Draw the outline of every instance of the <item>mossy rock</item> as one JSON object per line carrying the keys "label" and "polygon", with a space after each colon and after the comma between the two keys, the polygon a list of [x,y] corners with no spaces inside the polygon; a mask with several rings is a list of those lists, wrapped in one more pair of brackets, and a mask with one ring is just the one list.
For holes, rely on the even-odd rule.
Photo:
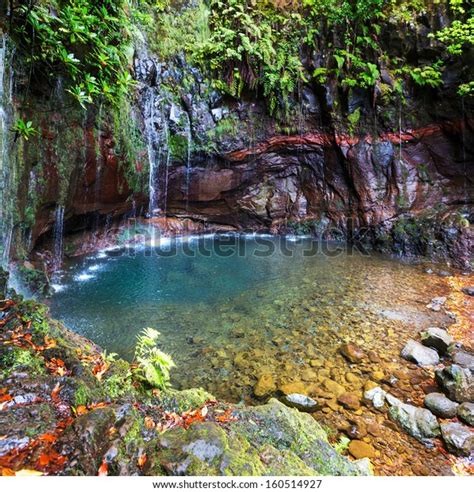
{"label": "mossy rock", "polygon": [[160,405],[165,411],[181,413],[201,407],[208,401],[215,400],[215,397],[201,388],[194,388],[180,391],[172,389],[168,389],[160,395]]}
{"label": "mossy rock", "polygon": [[148,448],[148,455],[151,459],[151,473],[164,473],[172,475],[237,475],[252,476],[271,475],[280,476],[297,475],[301,476],[320,475],[360,475],[365,473],[358,466],[336,452],[328,442],[326,433],[312,417],[285,406],[275,399],[271,399],[267,405],[252,407],[236,407],[233,413],[238,420],[229,422],[223,427],[213,422],[196,423],[186,430],[181,428],[168,431],[156,442],[152,442]]}

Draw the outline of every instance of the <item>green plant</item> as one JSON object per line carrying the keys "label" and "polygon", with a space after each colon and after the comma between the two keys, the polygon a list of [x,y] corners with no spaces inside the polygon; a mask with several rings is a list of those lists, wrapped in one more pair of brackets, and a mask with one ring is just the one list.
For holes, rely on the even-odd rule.
{"label": "green plant", "polygon": [[341,436],[338,441],[334,446],[334,448],[339,454],[343,454],[348,448],[349,447],[350,439],[349,438],[345,436]]}
{"label": "green plant", "polygon": [[137,344],[135,350],[135,360],[138,364],[138,377],[152,386],[163,389],[169,387],[170,371],[175,365],[173,361],[169,355],[161,351],[157,346],[158,339],[160,335],[158,331],[151,328],[145,328],[137,338]]}
{"label": "green plant", "polygon": [[16,133],[16,135],[21,137],[28,141],[32,137],[39,133],[33,125],[32,121],[26,121],[20,118],[21,119],[17,119],[12,128],[12,131]]}
{"label": "green plant", "polygon": [[115,105],[122,97],[127,95],[134,83],[128,69],[127,48],[132,39],[135,3],[128,0],[52,0],[48,2],[26,2],[14,0],[10,3],[9,23],[11,32],[33,75],[51,77],[63,76],[67,84],[67,92],[83,107],[97,100],[105,100]]}

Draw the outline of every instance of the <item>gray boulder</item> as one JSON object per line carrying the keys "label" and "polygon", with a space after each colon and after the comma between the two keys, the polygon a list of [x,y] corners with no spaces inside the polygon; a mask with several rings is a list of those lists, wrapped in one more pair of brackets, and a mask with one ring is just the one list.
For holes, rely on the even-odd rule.
{"label": "gray boulder", "polygon": [[466,423],[471,426],[474,426],[474,403],[472,402],[465,402],[458,406],[457,414],[460,419]]}
{"label": "gray boulder", "polygon": [[474,401],[474,377],[472,371],[469,369],[453,364],[453,365],[437,370],[435,373],[436,380],[450,399],[460,403]]}
{"label": "gray boulder", "polygon": [[438,393],[431,393],[425,396],[424,405],[434,414],[439,417],[444,418],[452,418],[456,416],[458,410],[459,404],[448,399],[444,394]]}
{"label": "gray boulder", "polygon": [[409,361],[414,362],[421,366],[437,365],[439,362],[439,358],[438,353],[434,350],[430,348],[424,346],[418,342],[413,340],[409,340],[404,347],[401,352],[401,356],[405,359]]}
{"label": "gray boulder", "polygon": [[469,456],[474,450],[474,431],[471,429],[459,423],[449,423],[441,425],[441,431],[443,439],[444,440],[449,451],[454,454],[464,456]]}
{"label": "gray boulder", "polygon": [[440,432],[440,428],[436,417],[429,410],[402,403],[399,403],[392,406],[389,410],[389,415],[391,419],[395,421],[409,434],[424,444],[432,444],[432,438],[439,436]]}
{"label": "gray boulder", "polygon": [[435,327],[431,327],[421,334],[421,340],[423,345],[429,347],[436,349],[440,354],[445,354],[447,351],[449,346],[453,343],[453,339],[447,332],[447,331],[440,328]]}
{"label": "gray boulder", "polygon": [[292,393],[284,396],[282,400],[287,406],[291,407],[296,408],[301,411],[308,412],[310,413],[315,411],[318,407],[318,403],[313,399],[307,396],[300,394],[296,393]]}

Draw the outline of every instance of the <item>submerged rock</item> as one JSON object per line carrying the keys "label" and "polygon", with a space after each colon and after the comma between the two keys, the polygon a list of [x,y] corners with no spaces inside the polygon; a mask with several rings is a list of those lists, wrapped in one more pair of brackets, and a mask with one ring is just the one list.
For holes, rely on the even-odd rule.
{"label": "submerged rock", "polygon": [[355,410],[359,409],[361,405],[359,397],[356,394],[352,393],[342,393],[337,399],[338,403],[339,403],[345,408],[351,410]]}
{"label": "submerged rock", "polygon": [[356,459],[371,458],[375,457],[375,450],[373,446],[363,441],[359,440],[354,440],[350,442],[348,449],[349,453]]}
{"label": "submerged rock", "polygon": [[435,373],[436,380],[450,399],[460,403],[474,401],[474,377],[472,371],[469,369],[453,364],[454,365],[437,370]]}
{"label": "submerged rock", "polygon": [[293,393],[294,394],[285,395],[282,400],[287,406],[296,408],[302,411],[311,413],[315,411],[318,407],[318,403],[313,399],[307,396],[301,394]]}
{"label": "submerged rock", "polygon": [[459,423],[448,423],[441,425],[441,431],[443,439],[444,440],[449,451],[457,455],[468,456],[474,451],[474,431],[471,429]]}
{"label": "submerged rock", "polygon": [[296,393],[300,394],[307,395],[308,391],[307,387],[304,383],[300,382],[296,382],[292,383],[289,383],[282,385],[278,388],[280,392],[284,395],[286,395]]}
{"label": "submerged rock", "polygon": [[470,287],[465,287],[461,289],[463,293],[469,296],[474,296],[474,286],[468,286]]}
{"label": "submerged rock", "polygon": [[435,327],[431,327],[421,334],[421,340],[423,345],[436,349],[440,354],[445,354],[447,351],[449,346],[453,343],[453,339],[447,332],[447,331],[440,328]]}
{"label": "submerged rock", "polygon": [[409,361],[414,362],[420,366],[437,365],[439,362],[439,358],[438,353],[434,350],[430,348],[424,346],[418,342],[413,340],[409,340],[404,347],[401,352],[401,356],[405,359]]}
{"label": "submerged rock", "polygon": [[365,357],[365,353],[356,345],[352,343],[347,343],[342,345],[339,350],[342,355],[348,360],[352,363],[358,363],[362,361]]}
{"label": "submerged rock", "polygon": [[442,306],[446,303],[447,298],[445,297],[434,297],[426,307],[436,312],[440,311]]}
{"label": "submerged rock", "polygon": [[444,394],[438,393],[431,393],[425,396],[424,402],[425,406],[434,414],[439,417],[446,418],[452,418],[456,416],[459,404],[447,398]]}
{"label": "submerged rock", "polygon": [[257,383],[254,388],[254,395],[258,397],[263,397],[276,391],[276,384],[274,380],[272,375],[267,373],[260,376]]}
{"label": "submerged rock", "polygon": [[439,436],[440,430],[438,422],[435,416],[428,410],[400,402],[390,407],[389,414],[390,418],[395,421],[409,434],[424,444],[432,444],[431,438]]}
{"label": "submerged rock", "polygon": [[466,423],[471,426],[474,426],[474,403],[472,402],[465,402],[458,406],[457,414],[460,419]]}

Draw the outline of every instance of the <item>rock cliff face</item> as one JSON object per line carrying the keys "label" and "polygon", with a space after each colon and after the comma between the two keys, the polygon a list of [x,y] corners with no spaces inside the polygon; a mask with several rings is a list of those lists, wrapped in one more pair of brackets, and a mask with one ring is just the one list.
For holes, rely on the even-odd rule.
{"label": "rock cliff face", "polygon": [[[51,241],[58,202],[65,206],[65,234],[106,226],[126,216],[145,216],[151,201],[157,215],[172,217],[176,230],[184,221],[194,229],[244,229],[315,234],[327,239],[356,240],[384,251],[413,255],[426,255],[468,270],[471,262],[474,183],[474,125],[468,102],[454,96],[449,84],[445,92],[407,88],[402,101],[384,99],[380,86],[374,91],[352,91],[343,95],[335,85],[301,87],[290,114],[286,119],[269,116],[264,99],[248,94],[231,101],[211,89],[202,74],[179,57],[173,62],[163,63],[143,48],[137,48],[134,71],[139,86],[132,113],[137,128],[141,130],[133,157],[118,144],[120,128],[106,114],[71,112],[66,105],[47,102],[41,94],[25,113],[37,115],[41,135],[32,142],[22,142],[15,155],[21,169],[20,190],[20,207],[23,211],[23,225],[29,209],[29,224],[17,227],[28,252]],[[456,79],[456,66],[445,74],[446,80]],[[390,74],[382,72],[383,84],[391,85]],[[130,115],[123,114],[121,124],[125,126]]]}

